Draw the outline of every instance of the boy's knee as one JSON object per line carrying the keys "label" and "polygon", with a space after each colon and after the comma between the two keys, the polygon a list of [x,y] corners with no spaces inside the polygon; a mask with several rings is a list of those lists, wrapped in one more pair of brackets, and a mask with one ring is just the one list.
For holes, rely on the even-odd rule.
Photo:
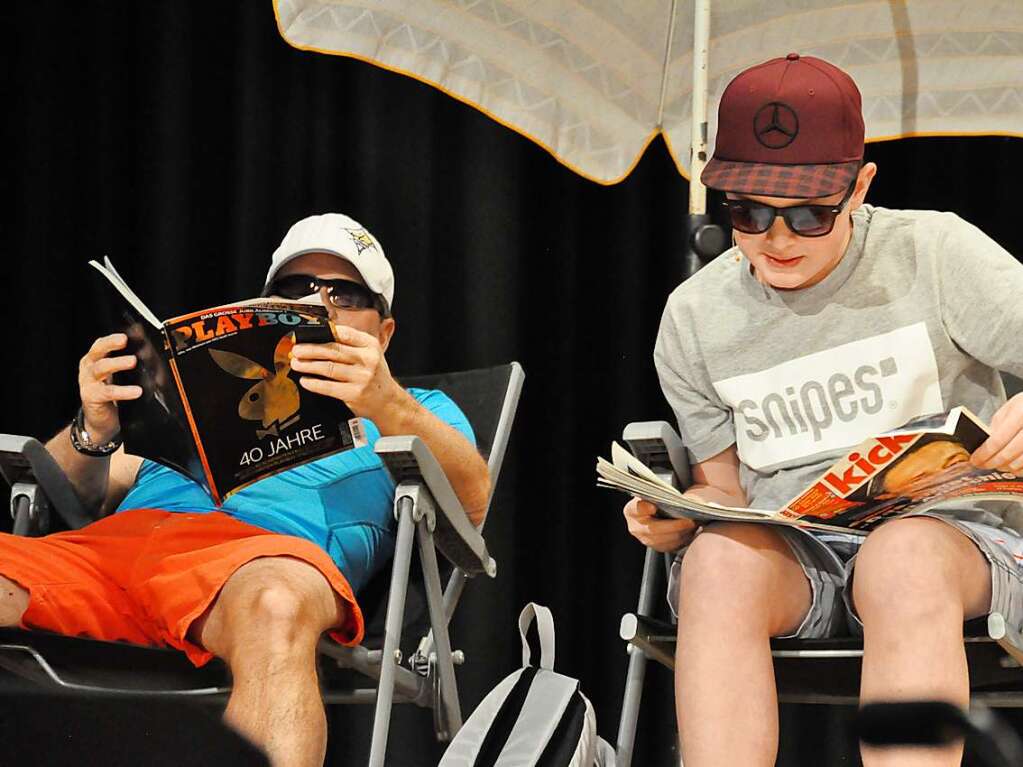
{"label": "boy's knee", "polygon": [[935,617],[941,613],[962,613],[964,599],[961,568],[961,556],[964,549],[974,547],[963,535],[939,520],[917,517],[889,521],[868,536],[856,557],[852,589],[853,600],[858,613],[865,621],[895,619],[899,616],[922,618]]}
{"label": "boy's knee", "polygon": [[719,523],[707,528],[696,537],[683,556],[680,578],[679,612],[681,621],[684,613],[692,614],[694,610],[718,613],[736,613],[757,622],[768,619],[780,602],[772,597],[792,584],[804,590],[808,601],[809,589],[801,569],[781,535],[766,525]]}
{"label": "boy's knee", "polygon": [[764,525],[733,523],[716,523],[705,528],[693,541],[685,553],[682,564],[682,581],[693,580],[718,586],[725,590],[732,591],[735,580],[753,580],[770,577],[770,573],[774,568],[771,553],[791,556],[788,547],[777,532]]}

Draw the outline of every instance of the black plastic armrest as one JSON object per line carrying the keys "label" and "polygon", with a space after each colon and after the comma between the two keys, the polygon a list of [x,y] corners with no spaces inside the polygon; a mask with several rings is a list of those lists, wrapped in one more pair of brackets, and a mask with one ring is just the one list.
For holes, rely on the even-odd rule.
{"label": "black plastic armrest", "polygon": [[680,490],[690,486],[692,482],[687,451],[680,437],[672,425],[664,421],[630,422],[623,430],[623,439],[633,454],[658,474],[673,474],[672,481]]}
{"label": "black plastic armrest", "polygon": [[496,573],[496,566],[489,554],[483,537],[470,521],[441,466],[424,441],[416,436],[387,436],[377,440],[373,451],[381,458],[396,484],[413,483],[423,486],[428,490],[436,506],[436,526],[434,532],[434,540],[437,547],[451,562],[468,574],[484,572],[492,576]]}
{"label": "black plastic armrest", "polygon": [[12,501],[16,488],[21,493],[20,486],[36,485],[51,505],[71,529],[78,529],[94,521],[94,517],[88,513],[78,497],[71,482],[59,464],[42,443],[33,438],[20,435],[0,434],[0,472],[12,487]]}

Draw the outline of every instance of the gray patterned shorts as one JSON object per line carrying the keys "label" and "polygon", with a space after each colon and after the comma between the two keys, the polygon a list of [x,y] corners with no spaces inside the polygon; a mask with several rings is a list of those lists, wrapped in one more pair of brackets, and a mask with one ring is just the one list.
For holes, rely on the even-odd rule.
{"label": "gray patterned shorts", "polygon": [[[862,625],[851,606],[851,582],[856,552],[866,537],[851,534],[812,532],[794,527],[776,526],[805,573],[812,590],[812,604],[799,628],[784,638],[823,638],[862,634]],[[957,511],[956,515],[931,511],[919,515],[941,520],[964,533],[979,549],[991,565],[992,597],[990,612],[999,612],[1016,631],[1023,627],[1023,537],[1018,528],[1003,527],[995,515],[980,511],[969,512]],[[678,601],[680,565],[684,549],[676,558],[671,570],[668,587],[668,602],[674,614]]]}

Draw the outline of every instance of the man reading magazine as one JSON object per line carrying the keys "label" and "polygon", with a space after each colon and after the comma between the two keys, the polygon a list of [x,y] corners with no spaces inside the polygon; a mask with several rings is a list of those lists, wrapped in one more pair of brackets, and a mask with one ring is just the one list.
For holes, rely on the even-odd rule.
{"label": "man reading magazine", "polygon": [[393,484],[371,446],[381,434],[416,434],[424,440],[441,463],[470,518],[478,524],[489,494],[488,468],[474,447],[471,427],[456,405],[440,391],[402,388],[390,375],[385,356],[393,331],[393,272],[378,241],[357,222],[342,214],[324,214],[296,222],[273,255],[263,294],[294,299],[318,294],[336,328],[338,343],[294,345],[291,364],[304,390],[343,400],[363,422],[369,446],[338,453],[256,482],[230,496],[219,509],[199,485],[167,467],[126,454],[119,446],[117,402],[140,397],[140,387],[110,384],[111,374],[135,367],[136,358],[123,352],[127,341],[123,333],[99,338],[81,360],[78,376],[82,407],[74,422],[47,444],[85,503],[110,515],[80,530],[29,539],[0,534],[0,623],[105,639],[177,647],[199,667],[216,654],[230,666],[234,685],[224,719],[267,751],[274,765],[321,765],[325,754],[326,724],[315,667],[316,643],[324,630],[346,645],[361,641],[364,623],[354,592],[389,559],[394,546]]}
{"label": "man reading magazine", "polygon": [[[824,60],[792,54],[744,70],[721,96],[715,154],[701,175],[705,185],[725,192],[736,245],[674,290],[667,302],[653,355],[663,391],[673,409],[694,466],[692,496],[725,505],[777,509],[818,476],[844,449],[915,419],[965,405],[992,426],[992,436],[969,458],[975,466],[1023,472],[1023,397],[1006,401],[998,370],[1023,374],[1023,356],[1016,346],[1023,330],[1023,267],[985,234],[951,213],[879,209],[863,202],[878,167],[863,162],[864,131],[859,90],[847,74]],[[969,705],[962,622],[997,609],[1017,630],[1023,620],[1023,537],[992,515],[931,512],[886,522],[865,538],[771,525],[717,522],[697,530],[689,520],[655,519],[653,505],[633,499],[624,509],[630,532],[649,547],[678,552],[668,596],[678,615],[676,706],[685,767],[774,765],[779,727],[769,637],[825,638],[863,630],[864,648],[861,700],[939,699]],[[867,767],[959,764],[961,747],[862,751]],[[935,446],[919,462],[958,471]],[[893,477],[887,491],[898,496],[912,489],[913,476]]]}

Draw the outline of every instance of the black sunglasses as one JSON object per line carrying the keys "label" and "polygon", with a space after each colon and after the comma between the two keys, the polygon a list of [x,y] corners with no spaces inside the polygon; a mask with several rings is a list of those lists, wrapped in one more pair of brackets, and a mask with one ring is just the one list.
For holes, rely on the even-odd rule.
{"label": "black sunglasses", "polygon": [[835,205],[806,204],[778,208],[744,198],[738,199],[727,199],[722,203],[729,211],[733,228],[746,234],[762,234],[770,228],[778,215],[782,216],[790,231],[802,237],[820,237],[829,234],[833,229],[837,216],[844,208],[851,197],[856,185],[855,180],[849,187],[841,201]]}
{"label": "black sunglasses", "polygon": [[300,274],[293,274],[273,280],[264,292],[264,296],[277,296],[293,300],[302,298],[319,292],[322,288],[326,288],[327,297],[331,305],[339,309],[356,310],[374,308],[383,317],[389,316],[388,308],[384,299],[359,283],[344,279],[325,279],[310,275]]}

